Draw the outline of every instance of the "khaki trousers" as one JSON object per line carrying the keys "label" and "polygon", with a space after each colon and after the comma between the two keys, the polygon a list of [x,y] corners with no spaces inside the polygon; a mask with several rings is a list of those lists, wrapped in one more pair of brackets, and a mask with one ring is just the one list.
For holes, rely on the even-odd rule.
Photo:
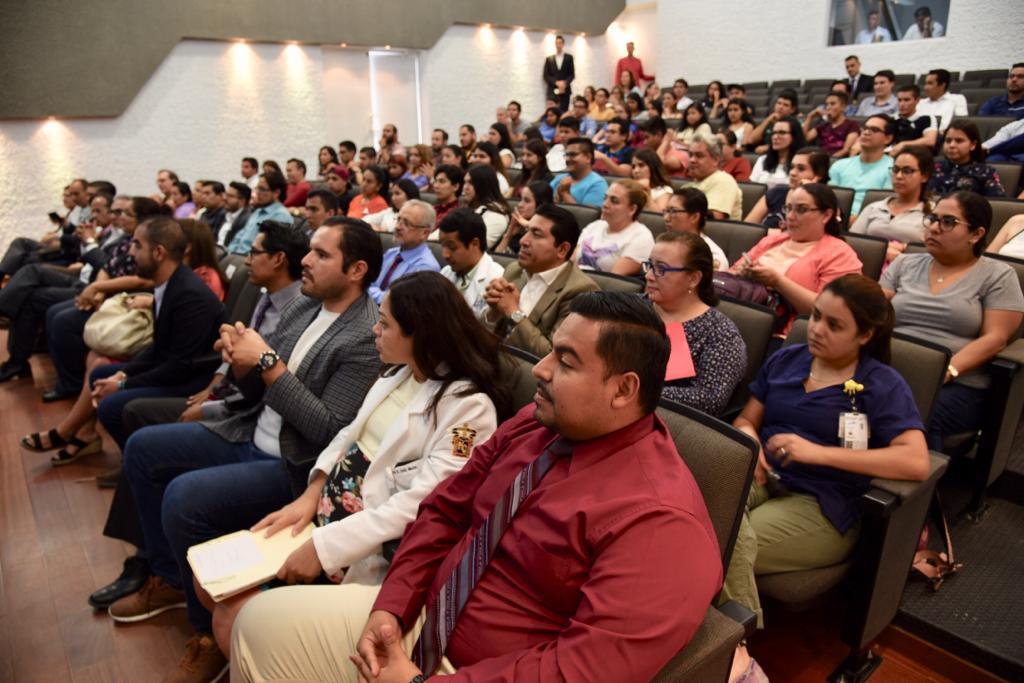
{"label": "khaki trousers", "polygon": [[[379,585],[342,584],[338,585],[290,586],[269,590],[250,600],[239,613],[233,628],[231,650],[231,681],[258,683],[271,682],[306,683],[322,682],[358,683],[358,671],[348,656],[356,653],[356,646],[379,590]],[[403,648],[410,653],[423,626],[424,618],[422,613],[416,623],[403,637]],[[436,673],[454,673],[456,668],[444,657]]]}
{"label": "khaki trousers", "polygon": [[750,491],[721,595],[721,601],[734,600],[754,611],[758,620],[758,627],[763,627],[763,616],[755,579],[756,575],[805,570],[830,566],[844,561],[851,554],[859,535],[859,525],[853,527],[845,534],[841,534],[823,514],[815,498],[805,494],[792,494],[774,497],[765,486],[754,483]]}

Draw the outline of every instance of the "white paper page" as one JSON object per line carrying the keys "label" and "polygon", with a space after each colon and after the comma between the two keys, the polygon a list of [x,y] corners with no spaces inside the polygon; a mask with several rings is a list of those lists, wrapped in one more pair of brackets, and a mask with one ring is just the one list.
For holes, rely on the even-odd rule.
{"label": "white paper page", "polygon": [[216,582],[250,568],[262,562],[264,558],[251,535],[240,535],[194,552],[192,559],[197,572],[205,581]]}

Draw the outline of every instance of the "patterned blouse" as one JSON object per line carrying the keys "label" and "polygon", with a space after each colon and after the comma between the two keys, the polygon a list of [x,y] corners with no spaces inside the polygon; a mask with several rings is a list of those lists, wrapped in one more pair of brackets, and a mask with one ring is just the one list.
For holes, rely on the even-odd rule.
{"label": "patterned blouse", "polygon": [[731,319],[717,309],[711,307],[704,313],[682,324],[696,371],[695,377],[666,382],[661,397],[691,406],[713,416],[719,416],[728,405],[729,399],[745,375],[747,363],[746,347],[740,332]]}
{"label": "patterned blouse", "polygon": [[123,277],[137,274],[137,268],[135,260],[130,253],[131,237],[125,235],[121,242],[116,245],[113,249],[110,256],[104,265],[103,268],[111,278]]}
{"label": "patterned blouse", "polygon": [[961,190],[969,190],[985,196],[994,197],[1002,197],[1006,195],[997,172],[992,166],[978,162],[972,162],[961,165],[955,164],[948,160],[936,161],[934,174],[929,183],[929,189],[940,197]]}

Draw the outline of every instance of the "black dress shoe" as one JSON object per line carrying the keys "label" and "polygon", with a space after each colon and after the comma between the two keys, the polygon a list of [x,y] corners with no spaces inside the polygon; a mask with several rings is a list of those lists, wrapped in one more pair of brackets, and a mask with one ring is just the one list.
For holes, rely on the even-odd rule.
{"label": "black dress shoe", "polygon": [[42,394],[42,401],[45,403],[49,403],[64,400],[68,400],[77,397],[78,393],[66,393],[55,390],[48,390]]}
{"label": "black dress shoe", "polygon": [[27,363],[12,364],[8,362],[5,362],[0,365],[0,383],[19,378],[32,378],[32,373],[31,366]]}
{"label": "black dress shoe", "polygon": [[111,604],[124,597],[139,591],[152,574],[147,560],[136,556],[131,556],[124,561],[124,567],[122,573],[116,580],[91,594],[88,599],[89,605],[98,610],[107,610]]}

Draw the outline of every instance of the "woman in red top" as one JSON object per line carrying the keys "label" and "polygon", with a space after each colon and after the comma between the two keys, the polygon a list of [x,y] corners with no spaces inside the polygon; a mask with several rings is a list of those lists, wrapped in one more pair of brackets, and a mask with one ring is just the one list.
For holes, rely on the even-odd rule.
{"label": "woman in red top", "polygon": [[363,171],[363,181],[361,187],[361,194],[352,200],[349,207],[348,216],[359,219],[363,219],[369,215],[383,211],[388,208],[388,203],[385,198],[388,194],[389,179],[387,170],[380,166],[371,166]]}

